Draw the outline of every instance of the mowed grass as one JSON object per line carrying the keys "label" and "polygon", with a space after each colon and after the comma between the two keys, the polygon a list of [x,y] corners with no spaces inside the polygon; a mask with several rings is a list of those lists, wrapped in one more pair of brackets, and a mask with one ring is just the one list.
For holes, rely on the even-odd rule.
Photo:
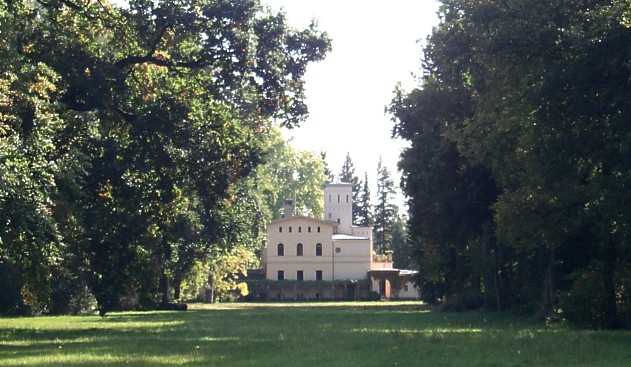
{"label": "mowed grass", "polygon": [[251,304],[193,305],[188,312],[134,312],[114,313],[104,318],[97,316],[80,316],[13,318],[0,318],[0,366],[230,366],[541,366],[631,366],[631,331],[594,331],[576,330],[558,325],[551,327],[507,314],[466,313],[462,314],[429,312],[417,303],[405,302],[360,302],[353,303]]}

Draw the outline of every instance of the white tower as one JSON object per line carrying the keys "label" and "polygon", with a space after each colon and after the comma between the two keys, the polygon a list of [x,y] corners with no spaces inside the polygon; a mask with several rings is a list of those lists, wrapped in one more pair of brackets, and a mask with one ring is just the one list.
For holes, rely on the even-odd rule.
{"label": "white tower", "polygon": [[324,192],[325,212],[325,220],[333,221],[338,223],[338,233],[348,234],[352,234],[352,184],[348,183],[330,183],[325,186]]}

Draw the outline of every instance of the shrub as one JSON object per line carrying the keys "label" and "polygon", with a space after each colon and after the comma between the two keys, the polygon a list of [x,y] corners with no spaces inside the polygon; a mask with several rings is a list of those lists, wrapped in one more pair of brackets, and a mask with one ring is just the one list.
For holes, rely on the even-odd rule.
{"label": "shrub", "polygon": [[441,310],[446,311],[458,311],[456,312],[465,311],[478,309],[483,306],[484,302],[483,297],[478,291],[468,290],[458,294],[454,295],[446,298],[441,306]]}
{"label": "shrub", "polygon": [[606,305],[604,301],[606,297],[603,286],[604,282],[601,271],[594,270],[592,267],[575,272],[571,275],[572,285],[570,289],[562,294],[560,303],[562,315],[565,319],[577,325],[585,327],[600,327],[605,324],[606,312]]}
{"label": "shrub", "polygon": [[24,312],[24,306],[21,297],[21,293],[22,281],[17,269],[8,263],[0,262],[0,290],[0,314],[7,314],[9,315],[20,314]]}

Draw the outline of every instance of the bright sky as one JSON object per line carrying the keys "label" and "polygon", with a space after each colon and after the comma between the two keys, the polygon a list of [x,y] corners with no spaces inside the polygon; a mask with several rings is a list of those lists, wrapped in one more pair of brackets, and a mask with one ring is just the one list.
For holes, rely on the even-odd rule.
{"label": "bright sky", "polygon": [[[306,93],[310,116],[300,128],[285,132],[294,147],[315,152],[325,151],[332,171],[338,175],[347,152],[351,154],[358,176],[363,179],[364,170],[368,172],[372,195],[376,194],[376,167],[380,156],[393,175],[398,190],[400,179],[397,164],[400,152],[405,145],[403,141],[391,139],[392,121],[383,111],[392,98],[392,92],[397,82],[401,82],[406,91],[419,84],[413,74],[419,75],[423,43],[439,20],[437,16],[438,4],[436,0],[394,0],[386,1],[364,0],[261,0],[276,10],[284,8],[291,26],[304,28],[315,18],[320,29],[327,32],[333,43],[333,49],[324,61],[310,66],[306,76]],[[399,194],[396,204],[402,207],[404,200]]]}

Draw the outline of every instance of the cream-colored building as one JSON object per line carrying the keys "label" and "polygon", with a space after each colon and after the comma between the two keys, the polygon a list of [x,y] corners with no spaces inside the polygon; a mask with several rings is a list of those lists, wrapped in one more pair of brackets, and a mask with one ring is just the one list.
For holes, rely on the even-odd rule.
{"label": "cream-colored building", "polygon": [[[385,298],[406,296],[401,298],[418,298],[418,291],[411,281],[411,277],[399,278],[400,270],[392,268],[392,262],[384,261],[382,257],[375,256],[373,250],[372,227],[360,227],[352,225],[352,185],[345,183],[327,184],[324,190],[324,219],[312,218],[294,214],[294,201],[286,200],[283,216],[269,224],[267,231],[267,244],[263,252],[263,260],[265,276],[267,280],[320,281],[345,280],[350,281],[369,280],[371,290],[379,293]],[[390,288],[392,283],[397,283],[392,292]]]}

